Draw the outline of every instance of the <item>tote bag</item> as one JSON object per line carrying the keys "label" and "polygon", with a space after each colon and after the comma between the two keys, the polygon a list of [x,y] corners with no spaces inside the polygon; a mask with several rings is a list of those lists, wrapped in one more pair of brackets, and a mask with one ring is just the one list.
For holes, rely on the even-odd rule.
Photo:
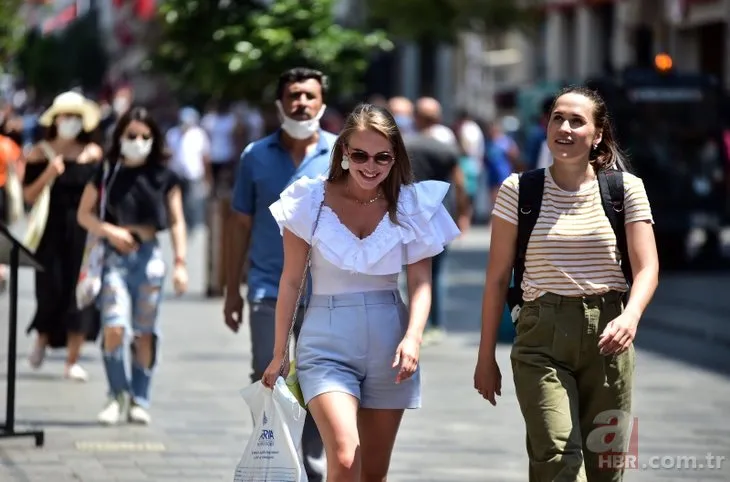
{"label": "tote bag", "polygon": [[[50,204],[51,190],[54,182],[53,180],[44,186],[41,192],[35,201],[30,211],[28,219],[27,229],[22,243],[32,252],[36,252],[43,237],[48,218]],[[47,142],[44,141],[39,144],[49,162],[55,158],[56,154]]]}
{"label": "tote bag", "polygon": [[[105,249],[105,244],[103,239],[88,232],[81,266],[75,292],[78,309],[84,309],[95,302],[101,290]],[[107,193],[110,188],[122,163],[116,163],[114,170],[108,183],[106,182],[109,171],[109,164],[106,160],[103,166],[102,181],[98,187],[99,196],[98,217],[103,223],[106,210]]]}

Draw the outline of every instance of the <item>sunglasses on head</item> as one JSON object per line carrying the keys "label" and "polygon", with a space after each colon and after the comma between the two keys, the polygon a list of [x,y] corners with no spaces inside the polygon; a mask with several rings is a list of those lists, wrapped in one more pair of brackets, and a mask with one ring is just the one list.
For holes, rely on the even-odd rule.
{"label": "sunglasses on head", "polygon": [[149,134],[134,133],[130,132],[125,135],[125,138],[129,140],[135,140],[139,138],[145,140],[145,141],[151,139],[152,136]]}
{"label": "sunglasses on head", "polygon": [[357,164],[363,164],[367,162],[372,157],[375,163],[382,165],[387,165],[394,161],[394,158],[392,154],[388,152],[380,152],[373,155],[372,156],[368,153],[364,151],[358,149],[354,149],[349,152],[349,157],[351,161]]}

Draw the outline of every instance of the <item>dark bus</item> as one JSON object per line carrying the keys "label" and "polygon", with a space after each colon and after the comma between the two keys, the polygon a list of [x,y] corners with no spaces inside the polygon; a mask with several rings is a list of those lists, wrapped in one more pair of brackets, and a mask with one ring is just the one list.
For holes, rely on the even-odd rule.
{"label": "dark bus", "polygon": [[728,189],[727,154],[723,144],[723,129],[725,125],[723,90],[713,76],[676,72],[661,72],[650,69],[626,70],[619,78],[593,80],[588,84],[597,89],[605,98],[614,123],[619,144],[627,153],[634,173],[643,179],[652,207],[661,266],[665,269],[693,269],[727,267],[729,261],[723,258],[720,243],[720,231],[724,225],[728,225]]}

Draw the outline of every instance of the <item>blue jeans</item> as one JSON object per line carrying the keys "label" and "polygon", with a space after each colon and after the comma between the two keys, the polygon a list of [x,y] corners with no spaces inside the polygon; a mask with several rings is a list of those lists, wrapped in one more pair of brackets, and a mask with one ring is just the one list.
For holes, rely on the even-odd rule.
{"label": "blue jeans", "polygon": [[[149,392],[152,375],[158,356],[159,335],[158,316],[166,268],[158,242],[154,240],[141,244],[138,250],[124,256],[108,246],[104,269],[101,293],[99,300],[103,327],[123,327],[125,335],[123,343],[111,350],[107,350],[102,344],[104,362],[110,397],[116,397],[124,393],[130,393],[134,404],[144,407],[149,407]],[[141,366],[134,356],[131,362],[131,377],[127,377],[127,367],[129,366],[127,345],[131,345],[131,352],[134,353],[133,336],[153,334],[152,361],[148,367]]]}

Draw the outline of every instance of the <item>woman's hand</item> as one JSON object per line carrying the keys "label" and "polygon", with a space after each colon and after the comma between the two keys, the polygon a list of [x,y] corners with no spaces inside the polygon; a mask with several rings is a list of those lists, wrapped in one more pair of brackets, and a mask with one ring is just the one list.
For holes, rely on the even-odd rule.
{"label": "woman's hand", "polygon": [[188,274],[185,264],[175,264],[173,275],[173,282],[175,291],[177,295],[181,295],[187,291],[188,283]]}
{"label": "woman's hand", "polygon": [[496,396],[501,396],[501,373],[494,355],[479,356],[474,374],[474,387],[482,397],[490,402],[494,406],[496,406]]}
{"label": "woman's hand", "polygon": [[406,380],[414,374],[418,366],[420,351],[420,343],[411,337],[406,335],[400,343],[396,350],[395,357],[392,366],[394,368],[400,364],[400,369],[396,377],[396,384]]}
{"label": "woman's hand", "polygon": [[65,164],[62,156],[58,155],[53,159],[49,161],[45,171],[48,172],[52,179],[54,179],[59,176],[62,175],[65,170]]}
{"label": "woman's hand", "polygon": [[600,337],[598,346],[601,354],[604,355],[619,354],[625,351],[634,341],[639,321],[639,317],[624,312],[607,324],[607,325]]}
{"label": "woman's hand", "polygon": [[288,361],[283,364],[283,370],[282,367],[282,362],[285,358],[282,356],[275,356],[272,360],[262,376],[262,384],[272,390],[279,376],[286,378],[288,375],[289,369],[289,365]]}
{"label": "woman's hand", "polygon": [[125,255],[130,253],[137,249],[138,245],[131,232],[117,226],[109,226],[106,230],[105,236],[116,250]]}

